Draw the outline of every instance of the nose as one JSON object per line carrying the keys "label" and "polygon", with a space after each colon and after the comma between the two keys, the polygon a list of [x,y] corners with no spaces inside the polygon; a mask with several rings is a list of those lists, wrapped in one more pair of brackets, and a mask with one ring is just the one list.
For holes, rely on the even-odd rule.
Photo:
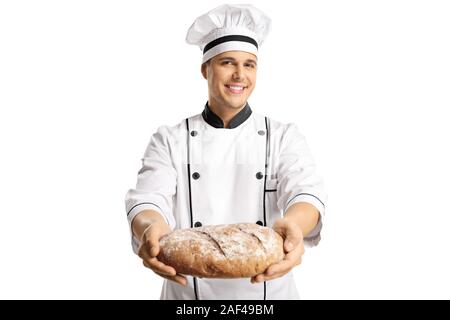
{"label": "nose", "polygon": [[244,76],[243,70],[243,66],[237,65],[233,74],[233,80],[242,80]]}

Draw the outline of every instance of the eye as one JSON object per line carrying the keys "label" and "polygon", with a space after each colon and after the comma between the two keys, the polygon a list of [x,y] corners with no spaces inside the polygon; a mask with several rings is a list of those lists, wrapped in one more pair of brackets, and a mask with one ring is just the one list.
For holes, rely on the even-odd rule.
{"label": "eye", "polygon": [[223,61],[221,64],[221,65],[232,64],[232,61]]}
{"label": "eye", "polygon": [[253,68],[257,67],[253,64],[246,64],[245,66],[248,67]]}

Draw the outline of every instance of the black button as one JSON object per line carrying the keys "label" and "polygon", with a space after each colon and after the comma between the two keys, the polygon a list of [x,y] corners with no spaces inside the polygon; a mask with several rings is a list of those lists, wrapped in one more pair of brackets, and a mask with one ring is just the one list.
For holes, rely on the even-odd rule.
{"label": "black button", "polygon": [[192,132],[190,133],[192,137],[194,137],[199,133],[197,131],[193,130],[194,131],[190,131]]}
{"label": "black button", "polygon": [[201,227],[202,225],[202,223],[200,222],[195,222],[194,227]]}
{"label": "black button", "polygon": [[263,226],[263,222],[262,221],[258,221],[255,223],[261,226]]}
{"label": "black button", "polygon": [[200,174],[198,172],[194,172],[192,175],[193,179],[197,180],[198,178],[199,180]]}
{"label": "black button", "polygon": [[260,172],[259,171],[256,175],[257,180],[258,179],[262,179],[263,178],[263,174]]}
{"label": "black button", "polygon": [[265,131],[264,130],[260,130],[259,129],[258,134],[262,136],[265,135]]}

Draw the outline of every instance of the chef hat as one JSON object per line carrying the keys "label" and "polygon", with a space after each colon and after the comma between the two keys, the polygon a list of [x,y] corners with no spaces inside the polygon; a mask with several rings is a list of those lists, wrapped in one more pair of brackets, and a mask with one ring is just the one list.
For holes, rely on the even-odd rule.
{"label": "chef hat", "polygon": [[224,4],[198,17],[189,29],[186,38],[187,43],[199,46],[203,53],[202,63],[223,52],[230,51],[245,51],[257,55],[258,48],[263,42],[270,30],[271,22],[270,18],[261,11],[250,4]]}

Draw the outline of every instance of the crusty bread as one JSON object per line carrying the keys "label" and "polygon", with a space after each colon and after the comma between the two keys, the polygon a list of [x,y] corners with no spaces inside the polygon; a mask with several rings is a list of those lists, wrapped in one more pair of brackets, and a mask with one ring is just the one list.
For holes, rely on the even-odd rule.
{"label": "crusty bread", "polygon": [[218,225],[176,230],[160,239],[160,252],[157,258],[164,263],[173,267],[181,274],[212,278],[234,278],[251,277],[264,272],[269,265],[280,261],[284,258],[283,243],[282,237],[272,229],[249,223]]}

